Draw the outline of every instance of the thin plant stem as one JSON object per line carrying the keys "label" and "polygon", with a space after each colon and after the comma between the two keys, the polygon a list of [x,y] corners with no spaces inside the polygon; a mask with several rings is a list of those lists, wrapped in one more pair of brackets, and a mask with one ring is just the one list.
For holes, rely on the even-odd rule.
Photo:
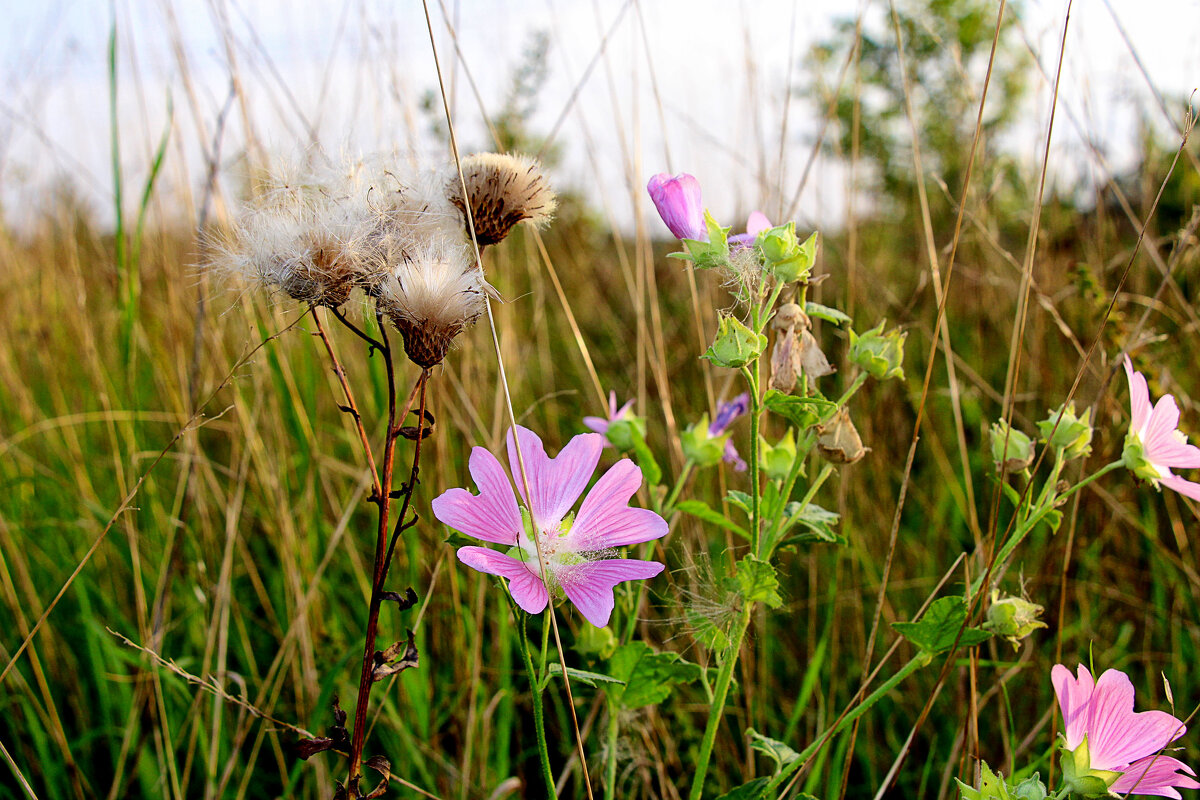
{"label": "thin plant stem", "polygon": [[[538,676],[535,672],[529,648],[527,624],[529,615],[521,611],[517,616],[518,639],[520,646],[520,651],[530,684],[534,715],[534,723],[542,775],[549,800],[557,800],[554,778],[549,759],[549,752],[545,734],[543,702]],[[549,628],[548,624],[544,626],[545,630]],[[514,613],[517,610],[514,603]]]}
{"label": "thin plant stem", "polygon": [[[914,672],[932,662],[934,655],[921,651],[898,671],[889,678],[852,710],[845,714],[832,726],[820,735],[787,766],[782,769],[766,786],[763,791],[763,796],[769,796],[808,761],[825,743],[829,739],[843,730],[864,714],[895,687]],[[699,796],[693,793],[693,800]]]}
{"label": "thin plant stem", "polygon": [[311,313],[317,327],[318,333],[333,364],[335,373],[343,390],[349,412],[353,418],[371,474],[373,491],[378,495],[381,490],[378,472],[369,441],[362,422],[362,418],[347,379],[344,369],[333,348],[332,342],[325,330],[317,306],[313,306]]}
{"label": "thin plant stem", "polygon": [[617,757],[617,745],[619,738],[619,720],[618,709],[610,702],[605,756],[606,760],[606,766],[604,788],[604,800],[614,800],[615,796]]}
{"label": "thin plant stem", "polygon": [[754,604],[746,603],[737,619],[729,647],[726,652],[726,658],[720,669],[715,687],[700,751],[696,760],[694,776],[688,800],[700,800],[703,793],[704,785],[717,731],[724,714],[727,696],[744,637],[748,628]]}

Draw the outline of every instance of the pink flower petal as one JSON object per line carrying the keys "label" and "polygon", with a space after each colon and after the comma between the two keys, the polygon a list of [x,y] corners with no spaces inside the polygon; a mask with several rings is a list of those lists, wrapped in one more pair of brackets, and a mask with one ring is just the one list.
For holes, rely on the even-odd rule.
{"label": "pink flower petal", "polygon": [[653,175],[647,185],[647,190],[662,219],[677,239],[708,240],[699,182],[695,177],[687,173],[672,176],[665,173]]}
{"label": "pink flower petal", "polygon": [[756,210],[749,215],[746,226],[746,233],[755,236],[762,231],[771,228],[772,224],[764,213]]}
{"label": "pink flower petal", "polygon": [[656,576],[664,569],[664,565],[657,562],[617,559],[581,563],[560,568],[556,574],[556,578],[567,596],[589,622],[597,627],[607,626],[615,604],[613,589],[619,583],[631,580],[646,579]]}
{"label": "pink flower petal", "polygon": [[433,515],[444,524],[467,535],[485,541],[511,545],[517,544],[522,530],[522,521],[512,486],[499,461],[486,448],[474,447],[470,455],[469,468],[472,477],[480,492],[476,496],[461,488],[452,488],[432,501]]}
{"label": "pink flower petal", "polygon": [[1172,475],[1161,479],[1161,484],[1194,500],[1200,501],[1200,483],[1192,482],[1178,476]]}
{"label": "pink flower petal", "polygon": [[601,434],[605,434],[609,425],[609,419],[592,416],[585,416],[582,421],[587,428],[594,432]]}
{"label": "pink flower petal", "polygon": [[508,588],[516,604],[529,614],[537,614],[544,610],[548,602],[548,595],[545,585],[538,574],[533,571],[533,566],[524,562],[490,549],[470,546],[460,548],[457,552],[458,559],[468,566],[481,572],[509,578]]}
{"label": "pink flower petal", "polygon": [[1140,436],[1142,429],[1149,417],[1151,411],[1148,387],[1145,377],[1133,369],[1131,359],[1126,354],[1124,364],[1130,387],[1131,417],[1131,430]]}
{"label": "pink flower petal", "polygon": [[1051,672],[1052,681],[1064,720],[1066,747],[1072,750],[1078,747],[1087,732],[1088,712],[1088,703],[1094,690],[1094,681],[1088,669],[1082,663],[1078,668],[1078,681],[1071,673],[1069,669],[1062,665],[1055,665]]}
{"label": "pink flower petal", "polygon": [[623,459],[613,466],[598,480],[582,503],[579,513],[566,537],[569,547],[576,552],[586,552],[644,542],[663,537],[668,531],[666,521],[650,510],[628,507],[629,500],[642,484],[642,471],[630,459]]}
{"label": "pink flower petal", "polygon": [[1135,795],[1150,795],[1175,798],[1177,800],[1182,800],[1182,795],[1173,787],[1192,789],[1200,788],[1200,783],[1187,775],[1196,774],[1190,767],[1176,759],[1165,755],[1156,755],[1141,759],[1130,765],[1111,787],[1112,792],[1123,795],[1131,792]]}
{"label": "pink flower petal", "polygon": [[1158,454],[1162,451],[1164,445],[1169,448],[1176,443],[1175,433],[1179,420],[1179,411],[1173,396],[1168,394],[1160,398],[1153,408],[1144,432],[1141,438],[1147,458],[1153,462],[1159,462]]}
{"label": "pink flower petal", "polygon": [[[560,452],[556,458],[549,458],[539,437],[528,429],[518,426],[507,437],[510,466],[518,492],[527,502],[536,524],[546,531],[557,526],[585,488],[599,460],[605,439],[597,433],[580,434],[574,437]],[[517,446],[518,442],[532,498],[526,498]]]}
{"label": "pink flower petal", "polygon": [[1096,682],[1089,706],[1087,734],[1092,769],[1121,770],[1126,765],[1142,757],[1156,753],[1184,732],[1185,728],[1180,721],[1168,713],[1161,711],[1134,712],[1134,688],[1128,677],[1118,670],[1111,669],[1104,672]]}

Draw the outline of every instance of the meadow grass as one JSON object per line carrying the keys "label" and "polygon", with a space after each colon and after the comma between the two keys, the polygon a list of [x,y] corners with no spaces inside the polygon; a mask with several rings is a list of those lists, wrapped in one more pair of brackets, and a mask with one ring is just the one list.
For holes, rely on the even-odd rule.
{"label": "meadow grass", "polygon": [[[7,665],[65,583],[70,584],[1,683],[0,741],[9,756],[0,797],[326,797],[345,767],[327,753],[302,762],[291,750],[301,732],[322,733],[332,721],[331,702],[353,699],[371,569],[370,481],[336,381],[310,318],[288,299],[229,285],[197,268],[207,255],[188,225],[146,224],[132,267],[127,245],[64,200],[26,231],[0,230],[6,289],[0,296],[0,598],[10,622],[0,640],[0,665]],[[1030,431],[1083,370],[1076,402],[1095,408],[1092,468],[1119,456],[1129,410],[1114,354],[1129,348],[1195,424],[1194,381],[1195,168],[1185,160],[1173,180],[1185,200],[1148,218],[1169,157],[1142,163],[1140,191],[1111,181],[1094,210],[1052,200],[1044,210],[1030,273],[1022,272],[1031,208],[1004,219],[978,194],[969,202],[944,318],[954,354],[937,360],[893,549],[891,531],[939,303],[926,265],[940,260],[954,231],[938,226],[927,251],[920,208],[852,215],[845,230],[823,232],[817,300],[849,309],[859,330],[883,318],[908,330],[907,381],[867,385],[856,401],[855,422],[871,453],[824,485],[817,501],[840,514],[847,548],[813,547],[782,556],[783,611],[754,616],[711,771],[713,796],[770,769],[744,737],[750,727],[802,749],[838,717],[896,637],[885,624],[912,618],[943,580],[960,589],[984,569],[991,534],[1007,525],[1007,507],[997,504],[984,428],[1010,403],[1015,424]],[[1176,713],[1186,717],[1200,702],[1189,668],[1197,659],[1200,586],[1189,501],[1118,478],[1095,484],[1069,501],[1061,529],[1035,528],[1002,585],[1045,606],[1048,626],[1014,650],[1000,640],[960,654],[942,681],[936,669],[918,672],[818,752],[796,788],[817,797],[867,797],[888,781],[895,797],[954,796],[952,776],[972,780],[976,755],[1008,773],[1014,763],[1051,771],[1051,664],[1083,661],[1130,671],[1146,707],[1166,707],[1159,672],[1170,677]],[[430,408],[437,421],[414,500],[421,520],[398,546],[391,583],[416,589],[418,607],[381,616],[387,637],[415,630],[422,663],[378,687],[367,752],[389,757],[396,797],[520,797],[539,782],[529,699],[510,606],[491,578],[462,568],[428,504],[448,487],[465,485],[469,447],[499,449],[508,426],[490,331],[483,323],[464,335],[432,382]],[[508,301],[493,308],[516,417],[556,446],[582,430],[581,416],[598,413],[610,388],[651,420],[649,438],[670,477],[684,466],[677,434],[735,387],[697,357],[731,299],[710,273],[691,277],[650,230],[629,237],[568,198],[556,224],[540,234],[523,230],[486,254],[487,276]],[[730,536],[684,516],[658,557],[669,570],[653,584],[637,638],[715,670],[713,655],[697,644],[688,611],[730,618],[713,584],[730,569]],[[678,688],[670,702],[620,720],[615,796],[676,798],[684,795],[710,701],[699,685]],[[330,333],[373,441],[380,440],[387,399],[383,366],[340,327]],[[552,680],[545,695],[552,760],[565,796],[584,797],[565,692]],[[571,685],[593,780],[602,772],[607,714],[598,691],[576,682]],[[725,471],[695,479],[688,492],[714,506],[744,477]],[[559,614],[567,650],[593,635],[576,613]],[[931,696],[932,710],[895,778],[886,777]],[[1009,337],[1022,324],[1020,372],[1009,385]],[[843,334],[830,326],[817,330],[828,352],[845,351]],[[915,653],[902,641],[888,662],[892,673]],[[1127,263],[1131,267],[1109,318],[1105,309]],[[884,626],[866,657],[877,601]],[[404,363],[399,382],[411,386],[420,369]],[[1023,273],[1030,277],[1030,308],[1022,310]],[[1096,341],[1099,355],[1081,369],[1082,354]],[[528,636],[540,641],[545,617],[535,618]],[[833,396],[850,375],[829,377]]]}

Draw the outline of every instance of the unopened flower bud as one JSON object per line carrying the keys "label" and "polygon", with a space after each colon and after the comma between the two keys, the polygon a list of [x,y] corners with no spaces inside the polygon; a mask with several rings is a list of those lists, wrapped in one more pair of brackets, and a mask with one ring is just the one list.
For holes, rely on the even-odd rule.
{"label": "unopened flower bud", "polygon": [[804,243],[800,243],[796,234],[794,221],[761,231],[758,235],[756,242],[763,255],[768,270],[780,281],[784,283],[807,279],[815,260],[817,233],[812,234]]}
{"label": "unopened flower bud", "polygon": [[1042,606],[1018,597],[1001,597],[999,591],[993,590],[990,598],[991,602],[982,627],[1005,639],[1017,650],[1020,641],[1030,635],[1033,631],[1048,626],[1039,619],[1044,610]]}
{"label": "unopened flower bud", "polygon": [[1076,415],[1074,403],[1069,403],[1063,408],[1050,411],[1048,418],[1037,423],[1041,440],[1046,442],[1052,449],[1061,450],[1064,460],[1073,460],[1090,454],[1093,431],[1090,418],[1090,408],[1081,416]]}
{"label": "unopened flower bud", "polygon": [[758,357],[766,349],[767,341],[765,336],[756,332],[731,316],[722,316],[716,337],[702,358],[706,358],[719,367],[740,368]]}
{"label": "unopened flower bud", "polygon": [[1032,463],[1034,454],[1032,441],[1028,436],[1019,430],[1013,428],[1003,419],[992,424],[991,431],[991,453],[997,472],[1016,472],[1026,469]]}
{"label": "unopened flower bud", "polygon": [[820,454],[832,463],[845,464],[854,463],[862,458],[869,448],[865,448],[846,408],[841,406],[829,422],[822,426],[818,426],[819,433],[817,447]]}
{"label": "unopened flower bud", "polygon": [[714,466],[724,459],[726,443],[730,435],[726,433],[714,436],[711,432],[707,413],[700,420],[683,431],[680,438],[682,450],[685,457],[701,467]]}
{"label": "unopened flower bud", "polygon": [[882,321],[878,326],[859,336],[851,329],[849,359],[878,380],[886,380],[892,378],[903,378],[903,351],[906,334],[894,329],[887,334],[883,333],[884,324]]}
{"label": "unopened flower bud", "polygon": [[792,428],[789,428],[784,436],[774,445],[769,444],[766,439],[760,435],[759,442],[759,466],[771,480],[786,480],[790,475],[796,456],[796,447]]}

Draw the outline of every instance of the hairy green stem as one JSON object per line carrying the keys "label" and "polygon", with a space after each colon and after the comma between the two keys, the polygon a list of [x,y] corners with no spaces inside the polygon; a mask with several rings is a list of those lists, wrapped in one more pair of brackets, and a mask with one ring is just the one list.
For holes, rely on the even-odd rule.
{"label": "hairy green stem", "polygon": [[689,800],[700,800],[703,792],[704,783],[715,740],[716,733],[722,719],[728,692],[744,638],[748,627],[754,604],[747,604],[738,617],[725,660],[721,667],[717,680],[699,755],[695,764],[694,778],[689,795]]}

